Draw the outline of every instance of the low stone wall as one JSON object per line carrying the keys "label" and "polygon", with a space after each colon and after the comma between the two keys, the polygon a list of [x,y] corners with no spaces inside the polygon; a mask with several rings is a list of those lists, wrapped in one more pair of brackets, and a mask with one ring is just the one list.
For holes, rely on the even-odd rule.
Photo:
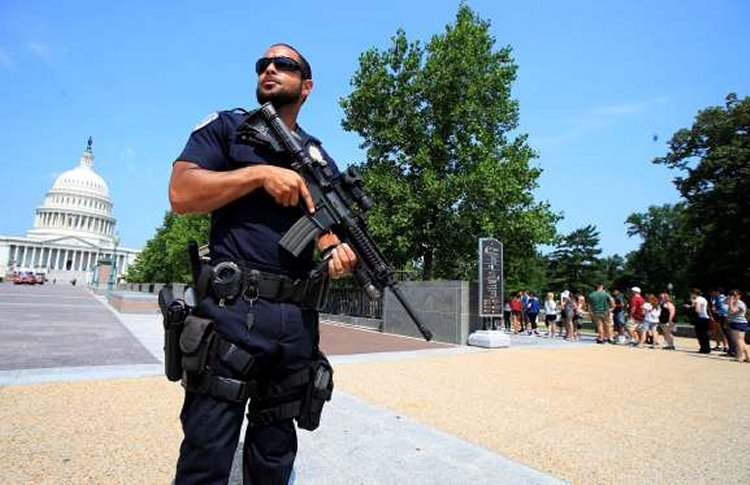
{"label": "low stone wall", "polygon": [[[469,333],[477,326],[478,318],[471,308],[472,292],[468,281],[447,281],[430,281],[404,282],[400,284],[401,293],[427,328],[432,332],[436,341],[463,345],[467,342]],[[423,338],[421,334],[399,301],[391,291],[386,291],[383,309],[383,332],[413,336],[417,338]]]}
{"label": "low stone wall", "polygon": [[[483,323],[478,314],[478,287],[476,283],[449,280],[447,281],[432,281],[402,282],[400,286],[401,292],[427,327],[433,332],[435,341],[465,345],[471,332],[482,329]],[[378,331],[422,338],[418,330],[392,292],[386,291],[383,307],[383,319],[366,318],[340,314],[320,313],[322,319],[363,327]],[[166,285],[162,283],[141,284],[137,283],[120,283],[115,291],[107,292],[108,303],[122,313],[149,313],[158,311],[157,292]],[[694,326],[681,322],[676,328],[675,335],[683,337],[695,337]],[[177,299],[183,296],[186,284],[173,284],[173,294]],[[583,328],[590,331],[595,329],[590,321],[583,321]],[[543,328],[543,313],[541,313],[538,321]]]}
{"label": "low stone wall", "polygon": [[158,302],[158,296],[155,294],[132,291],[112,291],[107,293],[107,302],[120,313],[155,313],[159,311]]}

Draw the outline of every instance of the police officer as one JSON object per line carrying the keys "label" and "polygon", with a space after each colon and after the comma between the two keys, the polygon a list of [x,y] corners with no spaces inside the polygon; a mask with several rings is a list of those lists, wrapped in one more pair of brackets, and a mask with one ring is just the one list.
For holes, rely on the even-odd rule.
{"label": "police officer", "polygon": [[[249,396],[249,424],[244,438],[243,475],[245,484],[287,484],[298,448],[294,421],[284,409],[285,401],[299,396],[271,396],[272,390],[282,385],[289,376],[309,365],[318,343],[318,316],[314,308],[288,296],[306,285],[314,266],[312,246],[299,257],[294,257],[279,246],[279,239],[305,211],[314,212],[314,203],[304,181],[283,154],[257,144],[239,143],[236,132],[252,113],[234,110],[215,113],[195,127],[182,153],[174,164],[169,189],[171,207],[177,213],[211,213],[209,245],[212,265],[235,263],[242,271],[242,281],[246,282],[248,272],[292,288],[284,298],[277,298],[242,287],[242,295],[220,295],[209,289],[194,313],[211,321],[226,354],[249,355],[238,368],[226,364],[232,359],[218,359],[209,389],[191,390],[189,375],[181,417],[184,436],[177,465],[175,483],[227,483]],[[271,102],[282,120],[311,152],[323,157],[335,170],[335,164],[320,146],[320,142],[296,125],[297,116],[313,85],[310,65],[296,49],[286,44],[275,44],[268,48],[256,64],[257,81],[256,96],[259,103]],[[350,274],[356,264],[356,257],[350,247],[328,232],[317,240],[317,249],[328,256],[327,270],[330,277],[336,278]],[[255,395],[245,386],[238,388],[230,385],[244,383],[258,384]]]}

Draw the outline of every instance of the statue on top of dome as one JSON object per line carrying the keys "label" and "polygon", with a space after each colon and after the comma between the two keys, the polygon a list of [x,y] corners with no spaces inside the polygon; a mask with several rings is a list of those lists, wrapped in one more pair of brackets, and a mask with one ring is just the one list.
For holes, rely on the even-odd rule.
{"label": "statue on top of dome", "polygon": [[92,145],[93,141],[92,136],[89,136],[86,150],[90,152],[91,150],[92,152]]}

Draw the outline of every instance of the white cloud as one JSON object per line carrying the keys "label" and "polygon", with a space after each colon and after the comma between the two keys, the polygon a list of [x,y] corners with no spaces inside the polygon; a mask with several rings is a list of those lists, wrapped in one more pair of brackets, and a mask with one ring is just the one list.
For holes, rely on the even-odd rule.
{"label": "white cloud", "polygon": [[120,161],[124,163],[125,167],[131,172],[134,172],[138,169],[135,162],[137,157],[135,150],[129,146],[122,149],[119,155]]}
{"label": "white cloud", "polygon": [[50,64],[51,57],[50,54],[50,50],[47,45],[39,42],[30,42],[27,44],[27,48],[32,55],[43,62],[45,64]]}
{"label": "white cloud", "polygon": [[661,97],[637,102],[602,106],[596,107],[592,110],[592,113],[596,114],[618,116],[623,116],[635,113],[644,112],[657,105],[664,104],[670,100],[666,97]]}
{"label": "white cloud", "polygon": [[10,56],[1,46],[0,49],[0,68],[7,69],[12,69],[14,68],[14,64],[11,57]]}
{"label": "white cloud", "polygon": [[568,120],[567,129],[555,134],[537,137],[535,142],[546,147],[560,145],[608,126],[615,124],[622,119],[632,115],[647,112],[655,107],[669,102],[669,97],[663,96],[661,97],[648,99],[636,102],[595,106]]}

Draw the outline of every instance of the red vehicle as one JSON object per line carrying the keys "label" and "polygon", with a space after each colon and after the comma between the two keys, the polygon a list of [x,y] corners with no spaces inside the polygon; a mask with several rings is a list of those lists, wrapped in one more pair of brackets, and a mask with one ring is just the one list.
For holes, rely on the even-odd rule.
{"label": "red vehicle", "polygon": [[26,271],[17,273],[14,277],[14,284],[27,284],[34,285],[38,283],[37,278],[33,272]]}

